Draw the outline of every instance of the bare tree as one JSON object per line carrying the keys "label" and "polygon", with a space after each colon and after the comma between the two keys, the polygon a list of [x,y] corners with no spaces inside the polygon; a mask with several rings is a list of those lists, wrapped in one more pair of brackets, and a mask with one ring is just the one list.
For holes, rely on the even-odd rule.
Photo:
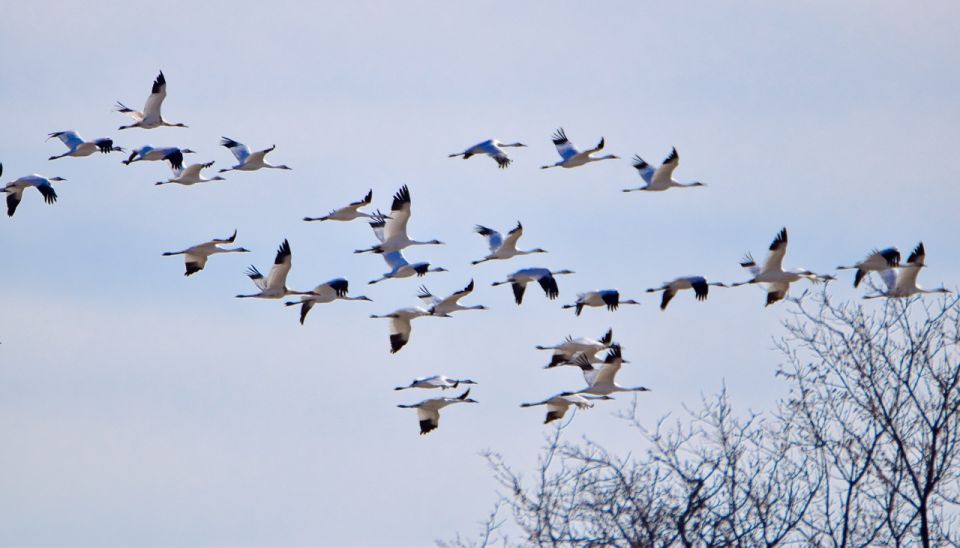
{"label": "bare tree", "polygon": [[651,430],[644,427],[635,411],[626,416],[647,448],[640,456],[619,456],[588,440],[571,443],[563,440],[563,424],[549,435],[534,477],[526,479],[494,452],[485,454],[501,490],[501,505],[487,520],[482,538],[473,544],[458,538],[454,545],[510,544],[504,529],[515,531],[522,544],[605,546],[729,545],[770,546],[786,543],[843,546],[956,544],[960,479],[960,298],[895,300],[870,308],[850,303],[835,304],[825,291],[793,301],[792,317],[784,324],[785,334],[776,341],[785,358],[775,373],[786,382],[791,394],[770,413],[736,416],[725,387],[677,420],[664,417]]}

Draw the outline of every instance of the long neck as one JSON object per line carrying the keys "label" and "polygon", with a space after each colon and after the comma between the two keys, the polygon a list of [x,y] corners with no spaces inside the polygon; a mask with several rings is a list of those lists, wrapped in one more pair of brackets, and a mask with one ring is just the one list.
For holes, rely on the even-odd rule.
{"label": "long neck", "polygon": [[618,157],[614,155],[605,155],[607,156],[595,157],[588,157],[588,161],[598,161],[612,159],[617,159]]}

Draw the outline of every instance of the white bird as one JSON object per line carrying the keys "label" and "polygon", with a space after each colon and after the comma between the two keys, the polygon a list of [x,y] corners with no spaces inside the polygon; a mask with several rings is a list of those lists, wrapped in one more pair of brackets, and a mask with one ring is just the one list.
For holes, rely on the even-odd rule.
{"label": "white bird", "polygon": [[183,166],[184,154],[194,153],[195,152],[188,148],[181,149],[177,147],[155,147],[148,145],[133,150],[127,160],[121,161],[125,166],[135,162],[142,161],[168,161],[173,172],[178,175],[182,172]]}
{"label": "white bird", "polygon": [[538,345],[535,349],[542,350],[554,350],[550,363],[544,368],[551,368],[560,365],[571,363],[578,357],[578,354],[584,354],[588,360],[597,353],[613,345],[613,334],[612,329],[609,329],[600,339],[593,339],[585,337],[574,338],[568,335],[563,342],[552,346]]}
{"label": "white bird", "polygon": [[265,156],[276,148],[276,144],[266,149],[251,153],[247,146],[230,138],[222,137],[220,144],[230,150],[233,154],[238,162],[238,164],[229,168],[220,169],[221,173],[233,170],[246,171],[254,171],[263,168],[267,168],[288,170],[293,169],[285,165],[274,165],[266,162]]}
{"label": "white bird", "polygon": [[769,253],[762,268],[757,265],[751,254],[747,253],[740,265],[752,273],[754,277],[750,280],[732,284],[733,287],[749,284],[764,283],[767,287],[767,298],[765,307],[783,299],[789,289],[790,284],[801,279],[807,279],[813,282],[833,280],[833,276],[821,276],[811,271],[800,268],[783,271],[782,263],[786,250],[788,241],[786,228],[782,228],[769,247]]}
{"label": "white bird", "polygon": [[408,187],[404,184],[394,196],[391,209],[390,217],[376,217],[370,224],[380,244],[367,249],[353,251],[357,253],[371,252],[378,253],[388,253],[401,250],[414,245],[443,245],[441,241],[437,240],[423,241],[411,240],[407,235],[407,226],[411,213],[411,199]]}
{"label": "white bird", "polygon": [[336,221],[351,221],[358,218],[374,218],[378,215],[359,211],[360,208],[370,204],[373,198],[372,188],[363,199],[353,202],[348,205],[332,211],[327,216],[317,217],[304,217],[303,221],[325,221],[329,220]]}
{"label": "white bird", "polygon": [[553,142],[556,147],[558,152],[562,159],[555,164],[542,166],[541,169],[556,167],[571,168],[581,166],[590,162],[611,159],[617,159],[620,157],[613,155],[608,155],[600,157],[592,157],[590,155],[599,151],[604,148],[605,141],[602,137],[599,143],[595,148],[580,152],[567,138],[562,128],[559,128],[553,136]]}
{"label": "white bird", "polygon": [[288,295],[305,295],[309,293],[289,290],[286,286],[286,279],[292,265],[292,258],[290,246],[286,238],[278,249],[273,266],[270,271],[268,277],[264,278],[262,274],[255,266],[251,265],[246,274],[261,291],[257,294],[245,295],[236,295],[237,298],[249,298],[280,299]]}
{"label": "white bird", "polygon": [[889,269],[898,267],[902,256],[896,247],[889,247],[881,250],[874,249],[863,261],[859,262],[852,266],[838,266],[836,270],[851,269],[857,269],[854,280],[853,287],[858,287],[863,278],[871,271],[880,272]]}
{"label": "white bird", "polygon": [[487,310],[487,307],[483,305],[464,306],[459,303],[460,299],[464,298],[473,292],[474,288],[474,281],[471,279],[470,283],[463,289],[454,293],[443,299],[441,299],[431,294],[425,286],[421,286],[418,296],[429,308],[429,312],[433,315],[438,316],[446,316],[453,312],[463,310]]}
{"label": "white bird", "polygon": [[142,111],[136,111],[127,107],[117,100],[116,111],[127,115],[134,119],[135,123],[125,126],[119,126],[120,130],[137,127],[145,129],[151,129],[163,126],[172,127],[189,127],[182,123],[171,123],[163,119],[161,115],[161,106],[163,101],[166,96],[166,82],[162,70],[159,75],[154,81],[151,92]]}
{"label": "white bird", "polygon": [[409,342],[412,327],[411,321],[417,318],[431,315],[429,311],[421,307],[409,307],[399,309],[384,315],[371,315],[370,318],[386,318],[391,319],[391,329],[390,340],[391,348],[390,353],[393,354],[397,352]]}
{"label": "white bird", "polygon": [[477,383],[469,379],[453,379],[443,375],[432,375],[434,376],[415,378],[409,385],[394,387],[396,391],[415,388],[426,389],[438,389],[445,390],[449,388],[455,389],[461,384],[468,384],[472,385]]}
{"label": "white bird", "polygon": [[97,152],[107,154],[115,151],[120,152],[124,152],[123,148],[114,146],[112,139],[108,138],[101,138],[87,142],[74,131],[62,131],[58,132],[50,133],[47,140],[56,137],[70,150],[60,155],[50,156],[47,160],[53,160],[69,156],[76,157],[83,157],[91,155]]}
{"label": "white bird", "polygon": [[387,272],[380,278],[367,282],[371,285],[388,279],[405,278],[414,276],[421,277],[430,272],[446,272],[447,269],[440,267],[431,267],[429,262],[420,262],[411,264],[404,258],[401,251],[392,251],[381,255],[391,270]]}
{"label": "white bird", "polygon": [[581,358],[577,363],[582,371],[589,386],[575,393],[603,396],[618,392],[643,392],[651,390],[645,386],[625,387],[616,384],[615,378],[623,363],[630,363],[622,358],[622,351],[620,345],[613,345],[605,356],[603,365],[598,369]]}
{"label": "white bird", "polygon": [[563,418],[570,407],[575,406],[581,410],[592,408],[593,404],[589,400],[612,400],[613,398],[607,395],[599,396],[585,396],[580,394],[568,392],[563,392],[539,402],[529,403],[523,403],[519,406],[524,408],[545,405],[547,406],[547,412],[544,424]]}
{"label": "white bird", "polygon": [[468,159],[474,155],[485,154],[494,159],[498,164],[498,168],[505,169],[513,162],[502,149],[505,147],[526,147],[527,145],[518,142],[507,144],[494,139],[490,139],[477,144],[465,150],[464,152],[451,154],[447,157],[455,157],[462,156],[464,160]]}
{"label": "white bird", "polygon": [[575,304],[562,305],[563,309],[575,308],[575,315],[579,316],[585,306],[596,307],[601,307],[606,306],[609,311],[614,311],[618,309],[619,305],[624,304],[640,305],[641,303],[631,299],[621,301],[619,291],[612,289],[606,289],[604,290],[597,290],[580,293],[579,292]]}
{"label": "white bird", "polygon": [[224,177],[217,175],[211,178],[204,177],[201,173],[201,170],[211,167],[214,163],[213,161],[206,163],[199,163],[191,164],[181,171],[179,175],[164,181],[158,181],[154,185],[161,185],[174,183],[187,186],[199,183],[215,181],[221,181],[226,180]]}
{"label": "white bird", "polygon": [[458,403],[477,403],[476,400],[468,398],[471,389],[467,389],[464,393],[457,397],[453,398],[440,397],[428,399],[415,404],[399,404],[398,407],[403,408],[416,408],[420,427],[420,435],[425,435],[438,427],[439,423],[439,410],[447,406]]}
{"label": "white bird", "polygon": [[517,305],[521,304],[527,283],[537,281],[544,291],[546,296],[551,300],[556,299],[559,294],[558,286],[554,276],[561,275],[574,274],[574,271],[566,270],[552,271],[545,268],[525,268],[517,271],[509,275],[505,281],[492,282],[492,286],[496,286],[506,284],[511,284]]}
{"label": "white bird", "polygon": [[729,287],[721,282],[708,283],[704,277],[700,276],[686,276],[684,277],[679,277],[670,282],[664,282],[663,286],[656,288],[650,288],[645,291],[651,293],[663,291],[662,300],[660,306],[660,310],[665,310],[668,304],[679,290],[694,289],[696,300],[701,301],[706,300],[710,286],[725,287]]}
{"label": "white bird", "polygon": [[509,231],[506,238],[505,238],[497,231],[481,225],[476,225],[475,232],[485,237],[488,241],[490,252],[487,256],[479,260],[472,261],[473,266],[487,261],[494,260],[505,260],[516,256],[547,252],[543,249],[539,248],[528,250],[518,250],[516,247],[519,239],[523,234],[523,227],[519,220],[516,227]]}
{"label": "white bird", "polygon": [[[6,193],[7,212],[8,216],[12,217],[22,199],[23,191],[30,187],[35,187],[43,197],[45,203],[50,204],[56,203],[57,195],[50,182],[55,182],[66,181],[66,179],[59,177],[54,177],[48,178],[35,174],[21,177],[5,185],[0,191]],[[3,168],[0,162],[0,176],[2,176]]]}
{"label": "white bird", "polygon": [[192,246],[184,250],[175,252],[164,252],[161,256],[185,255],[185,276],[189,276],[203,269],[205,266],[209,256],[222,253],[239,253],[250,252],[244,247],[228,248],[219,247],[220,244],[229,244],[234,243],[238,232],[235,230],[231,237],[223,239],[214,239],[210,241]]}
{"label": "white bird", "polygon": [[659,168],[655,169],[636,154],[633,159],[634,161],[633,166],[647,184],[643,187],[628,189],[623,189],[623,192],[640,191],[664,191],[670,188],[688,188],[693,187],[706,186],[704,183],[697,181],[689,183],[681,183],[672,178],[672,175],[679,162],[679,157],[675,147],[663,162]]}
{"label": "white bird", "polygon": [[301,305],[300,316],[300,324],[303,325],[306,317],[309,312],[315,304],[323,304],[332,302],[336,300],[367,301],[373,302],[370,298],[363,296],[352,297],[347,295],[349,288],[349,284],[347,280],[342,278],[338,278],[328,281],[315,287],[312,291],[302,294],[300,301],[289,301],[284,304],[287,306]]}
{"label": "white bird", "polygon": [[916,285],[916,281],[919,271],[925,267],[925,248],[921,241],[908,258],[907,263],[899,268],[899,273],[893,269],[881,270],[880,275],[885,283],[887,289],[878,294],[864,296],[865,299],[884,297],[893,298],[905,298],[916,294],[933,293],[951,293],[944,287],[928,290]]}

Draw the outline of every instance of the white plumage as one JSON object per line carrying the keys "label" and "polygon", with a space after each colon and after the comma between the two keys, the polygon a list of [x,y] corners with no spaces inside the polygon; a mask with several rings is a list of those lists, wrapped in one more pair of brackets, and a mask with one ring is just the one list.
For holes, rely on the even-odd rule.
{"label": "white plumage", "polygon": [[459,153],[450,154],[449,158],[461,156],[466,160],[475,155],[485,154],[494,159],[497,163],[499,168],[505,169],[513,162],[502,149],[505,147],[526,147],[526,145],[518,142],[508,144],[494,139],[490,139],[477,144]]}
{"label": "white plumage", "polygon": [[48,139],[57,138],[69,149],[63,154],[51,156],[47,159],[53,160],[69,156],[72,157],[82,157],[89,156],[97,152],[107,154],[111,152],[124,152],[123,148],[114,146],[112,139],[108,138],[99,138],[92,141],[85,141],[76,131],[62,131],[49,134]]}
{"label": "white plumage", "polygon": [[673,172],[679,164],[679,157],[675,147],[659,167],[655,169],[636,154],[633,159],[634,161],[633,165],[641,177],[647,184],[643,187],[622,190],[625,192],[640,191],[664,191],[670,188],[684,188],[705,186],[704,183],[697,181],[689,183],[681,183],[672,178]]}
{"label": "white plumage", "polygon": [[189,127],[181,123],[171,123],[165,120],[161,115],[161,107],[166,95],[166,79],[161,71],[152,86],[151,93],[148,97],[142,111],[138,111],[131,109],[118,101],[115,110],[128,116],[134,119],[135,123],[125,126],[119,126],[120,130],[137,127],[145,129],[151,129],[163,126],[172,127]]}
{"label": "white plumage", "polygon": [[613,155],[609,155],[598,157],[591,156],[591,154],[598,152],[604,148],[605,142],[603,137],[595,148],[586,150],[581,152],[567,139],[563,128],[559,128],[553,136],[553,142],[557,149],[558,154],[561,156],[561,160],[554,164],[541,166],[541,170],[556,167],[571,168],[584,165],[590,162],[593,162],[610,159],[617,159],[620,157]]}

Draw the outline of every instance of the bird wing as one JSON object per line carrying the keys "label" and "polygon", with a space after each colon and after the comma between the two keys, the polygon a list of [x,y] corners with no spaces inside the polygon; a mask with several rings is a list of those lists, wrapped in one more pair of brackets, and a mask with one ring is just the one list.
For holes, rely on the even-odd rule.
{"label": "bird wing", "polygon": [[42,195],[44,200],[46,204],[51,204],[55,203],[57,199],[57,195],[55,191],[50,183],[46,181],[42,181],[34,185],[37,189]]}
{"label": "bird wing", "polygon": [[374,232],[375,236],[381,243],[384,242],[384,235],[386,220],[384,217],[378,215],[374,217],[372,221],[369,224]]}
{"label": "bird wing", "polygon": [[384,232],[385,240],[390,240],[396,237],[405,237],[407,233],[407,225],[411,212],[411,200],[408,188],[405,184],[394,196],[391,210],[390,219],[386,220],[385,228]]}
{"label": "bird wing", "polygon": [[230,237],[221,239],[214,239],[207,243],[214,244],[225,244],[232,243],[236,240],[237,233],[236,229]]}
{"label": "bird wing", "polygon": [[689,279],[692,287],[695,293],[695,298],[701,301],[707,298],[709,290],[709,286],[705,278],[697,276]]}
{"label": "bird wing", "polygon": [[552,300],[557,298],[559,294],[559,291],[557,283],[552,274],[548,274],[539,278],[538,282],[544,291],[547,297]]}
{"label": "bird wing", "polygon": [[671,152],[663,162],[659,168],[657,168],[652,176],[651,183],[659,185],[665,184],[671,181],[673,172],[679,163],[679,157],[675,148],[673,148]]}
{"label": "bird wing", "polygon": [[421,429],[420,434],[422,435],[426,434],[435,429],[438,428],[440,415],[439,414],[439,410],[435,409],[431,409],[417,408],[417,414]]}
{"label": "bird wing", "polygon": [[556,147],[559,154],[565,161],[570,159],[581,152],[569,141],[564,132],[563,128],[559,128],[552,137],[553,142]]}
{"label": "bird wing", "polygon": [[921,241],[917,246],[911,253],[907,261],[907,265],[912,265],[923,266],[925,259],[925,250],[924,246]]}
{"label": "bird wing", "polygon": [[661,310],[665,310],[669,303],[673,298],[676,294],[676,290],[668,286],[664,291],[662,297],[660,308]]}
{"label": "bird wing", "polygon": [[168,161],[174,174],[179,177],[183,171],[183,152],[178,148],[172,148],[163,158],[163,160]]}
{"label": "bird wing", "polygon": [[590,383],[590,386],[601,385],[607,385],[612,386],[615,382],[615,377],[621,367],[621,363],[619,362],[605,364],[601,367],[593,378],[593,382]]}
{"label": "bird wing", "polygon": [[49,138],[57,137],[61,142],[71,150],[74,150],[85,142],[75,131],[63,131],[49,134]]}
{"label": "bird wing", "polygon": [[[898,277],[896,271],[893,269],[886,269],[879,272],[880,277],[884,282],[887,287],[887,292],[892,292],[897,286]],[[914,281],[916,278],[916,274],[914,274]],[[912,270],[918,270],[917,268]]]}
{"label": "bird wing", "polygon": [[409,265],[408,261],[405,259],[400,251],[395,251],[393,252],[383,253],[382,256],[389,267],[395,272],[405,266]]}
{"label": "bird wing", "polygon": [[515,249],[519,239],[523,234],[523,228],[522,224],[518,220],[516,227],[509,231],[506,238],[503,240],[502,245],[505,249]]}
{"label": "bird wing", "polygon": [[410,317],[399,316],[391,319],[391,334],[390,338],[391,344],[391,353],[395,353],[401,349],[409,340],[412,328]]}
{"label": "bird wing", "polygon": [[569,408],[570,404],[561,398],[552,398],[547,404],[547,413],[545,419],[544,424],[563,418]]}
{"label": "bird wing", "polygon": [[901,268],[899,273],[896,277],[896,283],[895,285],[896,291],[902,294],[908,294],[912,292],[916,286],[916,282],[921,266],[908,264],[908,265]]}
{"label": "bird wing", "polygon": [[349,290],[349,283],[347,279],[342,278],[338,278],[329,281],[321,286],[326,287],[333,291],[336,297],[345,297]]}
{"label": "bird wing", "polygon": [[7,194],[6,199],[8,216],[13,216],[18,206],[22,199],[22,189],[20,188],[6,189]]}
{"label": "bird wing", "polygon": [[198,164],[192,164],[183,169],[180,175],[180,177],[188,179],[198,178],[202,169],[208,165],[204,164],[196,163]]}
{"label": "bird wing", "polygon": [[286,279],[292,265],[292,260],[291,249],[287,239],[285,239],[278,249],[275,259],[274,265],[271,269],[266,281],[266,288],[283,289],[286,284]]}
{"label": "bird wing", "polygon": [[475,225],[475,232],[483,236],[487,239],[491,253],[496,252],[500,247],[502,245],[503,239],[502,235],[497,231],[481,225]]}
{"label": "bird wing", "polygon": [[425,286],[421,285],[420,289],[420,293],[418,293],[418,298],[422,301],[428,306],[433,306],[438,304],[442,301],[438,297],[434,296]]}
{"label": "bird wing", "polygon": [[209,255],[189,253],[185,254],[185,267],[186,271],[184,275],[188,276],[203,269],[206,264]]}
{"label": "bird wing", "polygon": [[515,298],[516,302],[519,306],[522,302],[526,287],[526,282],[513,281],[511,285]]}
{"label": "bird wing", "polygon": [[370,189],[364,198],[358,201],[350,203],[347,207],[354,208],[352,209],[357,209],[362,206],[370,204],[373,196],[372,189]]}
{"label": "bird wing", "polygon": [[232,139],[224,137],[222,137],[220,144],[230,150],[236,158],[239,164],[244,164],[250,155],[250,151],[247,146]]}
{"label": "bird wing", "polygon": [[767,283],[767,297],[766,306],[768,306],[783,299],[789,289],[789,283],[785,282]]}
{"label": "bird wing", "polygon": [[647,184],[651,184],[652,182],[655,171],[653,167],[651,166],[638,155],[634,155],[633,160],[633,166],[638,172],[642,178]]}
{"label": "bird wing", "polygon": [[775,271],[782,271],[782,261],[786,252],[788,240],[787,231],[784,226],[769,246],[769,253],[760,272],[765,273]]}
{"label": "bird wing", "polygon": [[159,119],[161,112],[161,106],[163,101],[166,96],[166,82],[162,70],[153,83],[152,90],[146,101],[143,111],[143,119]]}
{"label": "bird wing", "polygon": [[251,265],[245,273],[252,281],[261,291],[265,290],[267,286],[265,279],[263,275],[255,266]]}

